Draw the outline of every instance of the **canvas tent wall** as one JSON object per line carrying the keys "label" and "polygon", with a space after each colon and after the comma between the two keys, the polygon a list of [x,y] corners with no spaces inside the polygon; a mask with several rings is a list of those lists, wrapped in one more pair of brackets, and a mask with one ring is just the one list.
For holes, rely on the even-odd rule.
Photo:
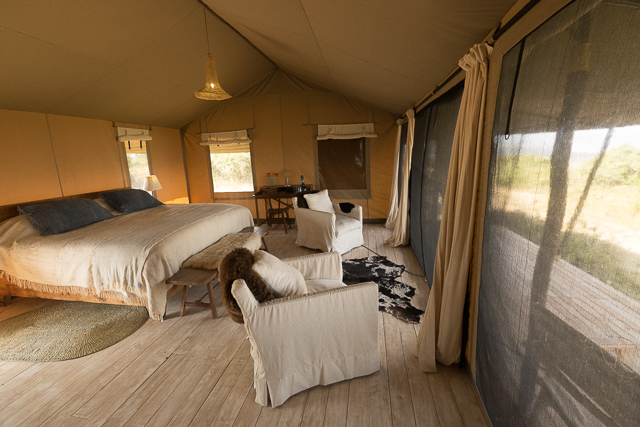
{"label": "canvas tent wall", "polygon": [[[3,160],[3,175],[0,181],[0,205],[5,205],[124,187],[128,184],[122,143],[116,140],[115,123],[109,121],[21,111],[0,110],[0,156]],[[154,139],[150,143],[153,159],[154,171],[164,187],[156,193],[159,199],[166,202],[178,199],[186,200],[187,193],[179,131],[175,129],[152,127],[150,133]]]}
{"label": "canvas tent wall", "polygon": [[371,199],[348,200],[363,207],[365,218],[385,218],[388,206],[396,130],[394,118],[390,114],[355,101],[337,93],[305,82],[277,69],[253,87],[219,104],[206,116],[183,128],[187,170],[191,201],[195,203],[214,202],[232,203],[245,205],[255,213],[255,205],[250,192],[240,193],[216,193],[212,182],[207,147],[200,146],[200,133],[248,129],[252,140],[253,157],[257,187],[266,185],[266,173],[279,173],[279,186],[284,184],[283,169],[291,170],[293,174],[292,183],[299,182],[300,175],[304,175],[306,183],[315,184],[316,170],[314,152],[318,124],[373,123],[378,137],[370,141]]}

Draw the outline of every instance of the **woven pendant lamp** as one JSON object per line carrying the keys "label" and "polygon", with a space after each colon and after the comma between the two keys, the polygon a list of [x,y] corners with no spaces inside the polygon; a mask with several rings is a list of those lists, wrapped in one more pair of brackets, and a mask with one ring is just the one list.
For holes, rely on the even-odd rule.
{"label": "woven pendant lamp", "polygon": [[205,17],[205,28],[207,40],[208,53],[207,53],[205,58],[206,64],[206,82],[205,86],[202,90],[193,92],[197,98],[207,100],[223,100],[232,97],[227,92],[222,89],[218,80],[214,57],[210,52],[208,33],[208,28],[206,22],[206,9],[204,9]]}

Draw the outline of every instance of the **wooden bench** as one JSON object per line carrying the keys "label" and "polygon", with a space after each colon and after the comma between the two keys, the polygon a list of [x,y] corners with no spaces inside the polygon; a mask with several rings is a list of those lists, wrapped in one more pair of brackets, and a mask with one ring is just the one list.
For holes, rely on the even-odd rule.
{"label": "wooden bench", "polygon": [[[165,281],[165,283],[183,287],[182,294],[182,299],[180,309],[181,318],[184,314],[185,307],[192,306],[206,308],[210,308],[213,318],[217,319],[217,312],[215,306],[215,301],[213,295],[213,288],[219,284],[219,282],[212,286],[212,282],[218,278],[218,270],[211,270],[188,268],[183,268],[175,274]],[[192,286],[207,286],[209,300],[209,304],[201,302],[204,297],[194,302],[187,302],[188,292],[188,288]]]}

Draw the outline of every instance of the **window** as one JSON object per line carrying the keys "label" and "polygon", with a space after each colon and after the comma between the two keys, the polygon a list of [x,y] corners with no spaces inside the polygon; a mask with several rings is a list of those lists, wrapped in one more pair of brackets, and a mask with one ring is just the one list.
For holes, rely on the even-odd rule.
{"label": "window", "polygon": [[369,189],[368,164],[368,155],[366,138],[358,138],[356,139],[330,139],[317,141],[318,163],[318,180],[321,189],[328,189],[335,198],[366,198]]}
{"label": "window", "polygon": [[142,189],[143,187],[145,177],[151,174],[147,149],[147,145],[146,141],[128,141],[124,143],[127,162],[131,184],[131,188],[136,189]]}
{"label": "window", "polygon": [[248,142],[241,144],[230,144],[210,145],[210,159],[214,190],[216,193],[227,192],[250,192],[254,191],[254,183],[250,145]]}
{"label": "window", "polygon": [[494,426],[637,426],[640,419],[640,214],[640,138],[639,79],[640,3],[578,0],[567,6],[503,55],[492,135],[478,308],[477,385]]}
{"label": "window", "polygon": [[432,284],[435,260],[451,153],[458,113],[465,84],[461,83],[438,98],[416,114],[416,120],[412,153],[410,183],[410,219],[411,245],[428,282]]}
{"label": "window", "polygon": [[408,123],[404,123],[401,128],[401,134],[399,156],[398,168],[397,191],[397,202],[399,205],[401,198],[402,193],[403,175],[403,166],[406,154],[406,143],[408,128]]}

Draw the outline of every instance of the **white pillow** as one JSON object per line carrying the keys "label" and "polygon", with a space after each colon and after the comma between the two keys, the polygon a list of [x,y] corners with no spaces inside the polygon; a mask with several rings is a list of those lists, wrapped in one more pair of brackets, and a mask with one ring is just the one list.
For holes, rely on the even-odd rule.
{"label": "white pillow", "polygon": [[264,251],[258,250],[254,252],[254,263],[252,269],[264,279],[269,289],[279,298],[288,296],[306,294],[307,288],[303,275],[296,269],[288,265],[274,256]]}
{"label": "white pillow", "polygon": [[319,192],[311,194],[304,194],[303,196],[309,205],[309,209],[316,211],[329,212],[327,213],[335,214],[335,209],[334,211],[333,205],[328,195],[328,190],[323,190]]}

